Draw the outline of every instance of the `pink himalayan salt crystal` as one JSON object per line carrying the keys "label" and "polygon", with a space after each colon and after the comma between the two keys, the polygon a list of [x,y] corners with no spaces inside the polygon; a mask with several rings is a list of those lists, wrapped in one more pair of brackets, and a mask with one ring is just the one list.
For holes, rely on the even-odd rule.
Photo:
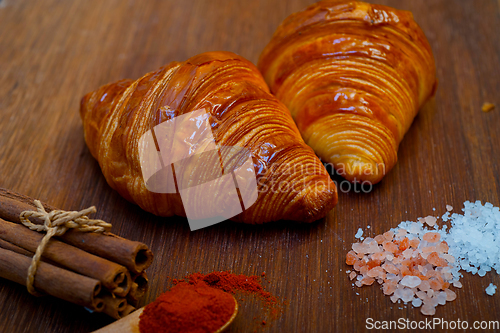
{"label": "pink himalayan salt crystal", "polygon": [[356,278],[357,274],[355,271],[351,271],[349,275],[350,280],[354,280],[352,279]]}
{"label": "pink himalayan salt crystal", "polygon": [[397,265],[401,264],[404,259],[402,256],[397,256],[399,257],[396,257],[392,260],[393,264]]}
{"label": "pink himalayan salt crystal", "polygon": [[427,258],[427,261],[435,266],[440,267],[444,267],[448,266],[448,262],[444,259],[440,257],[439,256],[437,252],[431,252]]}
{"label": "pink himalayan salt crystal", "polygon": [[429,281],[428,279],[431,288],[432,289],[428,291],[428,293],[431,292],[433,293],[435,291],[441,290],[443,286],[443,283],[438,280],[434,279],[430,279]]}
{"label": "pink himalayan salt crystal", "polygon": [[439,233],[435,232],[428,232],[423,235],[423,240],[424,240],[430,243],[435,243],[439,241],[441,236]]}
{"label": "pink himalayan salt crystal", "polygon": [[404,257],[405,258],[411,258],[414,252],[415,251],[411,249],[407,249],[402,252],[402,253]]}
{"label": "pink himalayan salt crystal", "polygon": [[386,272],[394,274],[398,274],[400,272],[398,268],[394,265],[390,263],[385,263],[381,266]]}
{"label": "pink himalayan salt crystal", "polygon": [[367,274],[370,277],[378,277],[385,278],[385,272],[383,268],[379,266],[377,266],[368,271]]}
{"label": "pink himalayan salt crystal", "polygon": [[388,240],[389,242],[393,240],[394,234],[394,232],[390,231],[388,231],[383,234],[383,235],[387,242]]}
{"label": "pink himalayan salt crystal", "polygon": [[417,297],[421,299],[425,302],[430,298],[428,297],[426,292],[422,291],[418,291],[415,293]]}
{"label": "pink himalayan salt crystal", "polygon": [[397,252],[399,248],[398,247],[397,245],[391,242],[386,241],[386,242],[383,243],[383,249],[386,251],[393,253]]}
{"label": "pink himalayan salt crystal", "polygon": [[390,300],[394,303],[396,303],[398,300],[400,298],[395,295],[392,295],[390,298]]}
{"label": "pink himalayan salt crystal", "polygon": [[457,281],[455,281],[454,283],[453,281],[453,286],[457,288],[462,288],[462,286],[463,286],[461,282]]}
{"label": "pink himalayan salt crystal", "polygon": [[360,281],[362,284],[363,285],[372,285],[374,283],[375,279],[372,277],[365,277]]}
{"label": "pink himalayan salt crystal", "polygon": [[446,280],[452,280],[453,278],[453,276],[451,272],[446,272],[442,273],[443,278]]}
{"label": "pink himalayan salt crystal", "polygon": [[425,221],[428,225],[432,227],[436,224],[437,220],[436,217],[431,216],[427,216],[426,218],[425,216]]}
{"label": "pink himalayan salt crystal", "polygon": [[413,249],[417,249],[420,243],[420,241],[416,238],[413,239],[409,241],[410,247],[415,248]]}
{"label": "pink himalayan salt crystal", "polygon": [[451,301],[455,300],[457,296],[456,293],[449,289],[445,289],[446,297],[446,301]]}
{"label": "pink himalayan salt crystal", "polygon": [[451,264],[453,264],[455,261],[455,257],[450,254],[442,254],[441,257],[445,260]]}
{"label": "pink himalayan salt crystal", "polygon": [[449,212],[453,210],[453,207],[450,205],[446,205],[446,210]]}
{"label": "pink himalayan salt crystal", "polygon": [[424,247],[420,250],[422,250],[422,253],[427,253],[436,252],[437,248],[434,246],[426,246],[428,247]]}
{"label": "pink himalayan salt crystal", "polygon": [[361,254],[366,254],[370,252],[369,246],[366,245],[368,244],[360,243],[353,243],[352,246],[352,248],[356,253]]}
{"label": "pink himalayan salt crystal", "polygon": [[422,292],[426,292],[430,290],[431,288],[428,280],[422,280],[419,286],[418,287]]}
{"label": "pink himalayan salt crystal", "polygon": [[355,265],[353,264],[357,261],[357,257],[355,252],[351,250],[351,251],[348,252],[346,256],[346,264],[351,265]]}
{"label": "pink himalayan salt crystal", "polygon": [[383,286],[383,291],[385,295],[390,295],[394,293],[394,292],[397,288],[397,282],[391,281],[387,281]]}
{"label": "pink himalayan salt crystal", "polygon": [[406,286],[410,288],[414,288],[419,286],[421,283],[421,279],[417,276],[406,275],[401,281],[400,284]]}
{"label": "pink himalayan salt crystal", "polygon": [[435,307],[428,303],[424,303],[422,307],[421,308],[421,313],[425,315],[430,315],[430,316],[434,315],[436,311]]}
{"label": "pink himalayan salt crystal", "polygon": [[382,235],[378,235],[374,237],[374,239],[378,244],[382,244],[385,240],[386,242],[386,238]]}
{"label": "pink himalayan salt crystal", "polygon": [[436,251],[442,253],[447,253],[449,249],[449,247],[445,240],[443,241],[436,246]]}
{"label": "pink himalayan salt crystal", "polygon": [[385,252],[377,252],[379,253],[374,253],[371,255],[371,259],[377,261],[381,261],[385,259],[387,255],[387,253]]}
{"label": "pink himalayan salt crystal", "polygon": [[402,237],[407,235],[407,230],[401,228],[401,229],[398,230],[397,234],[398,238],[401,237]]}

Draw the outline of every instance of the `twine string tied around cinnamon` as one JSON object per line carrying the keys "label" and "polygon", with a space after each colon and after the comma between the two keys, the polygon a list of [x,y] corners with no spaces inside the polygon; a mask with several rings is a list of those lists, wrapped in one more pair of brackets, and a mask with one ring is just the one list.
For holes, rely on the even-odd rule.
{"label": "twine string tied around cinnamon", "polygon": [[[83,232],[93,232],[100,233],[109,231],[112,225],[102,220],[90,219],[88,215],[96,212],[96,208],[93,206],[80,211],[74,211],[54,210],[47,212],[39,200],[33,200],[38,211],[23,211],[20,215],[20,220],[22,224],[32,230],[39,232],[46,232],[36,250],[35,254],[29,267],[26,283],[26,287],[31,294],[39,296],[40,294],[34,289],[34,281],[36,272],[44,250],[52,236],[61,236],[69,229],[74,229]],[[29,217],[38,218],[44,221],[44,225],[35,224],[30,221]]]}

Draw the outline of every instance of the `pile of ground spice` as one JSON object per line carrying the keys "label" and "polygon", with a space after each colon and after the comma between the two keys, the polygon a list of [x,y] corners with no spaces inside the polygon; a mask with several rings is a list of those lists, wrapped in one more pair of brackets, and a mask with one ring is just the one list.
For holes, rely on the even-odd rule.
{"label": "pile of ground spice", "polygon": [[[275,319],[282,313],[283,309],[282,303],[262,286],[261,277],[265,277],[265,272],[260,277],[255,275],[251,276],[240,274],[234,274],[228,271],[222,271],[220,272],[213,272],[208,274],[196,273],[192,274],[181,280],[173,280],[174,284],[187,281],[192,284],[195,284],[203,281],[211,287],[219,289],[233,294],[237,291],[243,293],[252,294],[259,298],[263,303],[264,308],[269,312],[271,319]],[[261,321],[264,326],[266,321]]]}
{"label": "pile of ground spice", "polygon": [[171,290],[161,295],[152,303],[146,306],[140,317],[139,328],[141,333],[212,333],[216,331],[226,323],[231,317],[235,309],[235,301],[233,296],[218,289],[210,287],[203,281],[197,281],[193,283],[179,282]]}

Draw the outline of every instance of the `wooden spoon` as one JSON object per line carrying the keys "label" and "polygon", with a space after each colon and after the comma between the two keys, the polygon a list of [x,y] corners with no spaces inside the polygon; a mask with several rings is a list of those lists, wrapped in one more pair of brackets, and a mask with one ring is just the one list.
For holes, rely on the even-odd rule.
{"label": "wooden spoon", "polygon": [[[113,323],[93,332],[94,333],[140,333],[139,326],[140,316],[145,308],[143,307],[123,318]],[[233,297],[235,304],[234,312],[226,323],[213,333],[222,333],[228,328],[235,318],[238,312],[238,304],[236,300],[233,295]]]}

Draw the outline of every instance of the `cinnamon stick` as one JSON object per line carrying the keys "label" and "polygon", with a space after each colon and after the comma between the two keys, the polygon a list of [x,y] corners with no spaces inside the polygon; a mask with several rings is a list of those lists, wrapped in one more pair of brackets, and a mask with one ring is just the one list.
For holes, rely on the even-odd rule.
{"label": "cinnamon stick", "polygon": [[[123,280],[130,277],[125,267],[110,261],[86,252],[80,249],[54,239],[49,242],[43,253],[42,257],[69,269],[77,273],[99,280],[107,288],[112,290],[119,287]],[[45,235],[31,230],[22,225],[13,223],[0,219],[0,238],[12,244],[34,253]],[[122,284],[121,289],[126,288],[125,294],[127,293],[130,285],[129,280],[124,284]]]}
{"label": "cinnamon stick", "polygon": [[9,242],[4,240],[0,238],[0,248],[1,248],[15,252],[26,256],[31,257],[33,256],[33,253],[22,248]]}
{"label": "cinnamon stick", "polygon": [[[40,262],[35,276],[34,285],[37,291],[80,305],[84,306],[94,311],[101,312],[104,307],[104,303],[102,299],[95,296],[99,294],[101,287],[101,283],[97,280],[54,266],[44,262]],[[25,285],[29,267],[31,263],[31,258],[0,247],[0,277],[7,279],[20,284]]]}
{"label": "cinnamon stick", "polygon": [[[145,270],[152,263],[153,255],[146,245],[140,242],[132,241],[122,238],[111,233],[82,233],[76,230],[68,230],[60,239],[65,242],[83,250],[122,265],[129,269],[133,273],[137,274]],[[2,188],[0,188],[0,218],[16,223],[20,223],[19,215],[23,211],[36,209],[33,203],[34,199],[24,195]],[[31,222],[43,225],[43,221],[36,218],[31,219]],[[42,203],[48,212],[57,208]]]}
{"label": "cinnamon stick", "polygon": [[128,303],[136,307],[146,292],[148,288],[148,280],[147,276],[145,272],[141,272],[143,273],[134,276],[132,285],[129,294],[127,295],[127,299]]}
{"label": "cinnamon stick", "polygon": [[104,301],[104,307],[103,312],[115,319],[119,319],[123,317],[122,316],[121,314],[125,311],[128,304],[126,299],[121,297],[116,297],[115,295],[111,294],[105,294],[101,297]]}
{"label": "cinnamon stick", "polygon": [[132,284],[132,279],[129,272],[127,270],[124,274],[124,278],[121,282],[116,288],[112,289],[111,290],[114,295],[121,297],[125,297],[130,291]]}

